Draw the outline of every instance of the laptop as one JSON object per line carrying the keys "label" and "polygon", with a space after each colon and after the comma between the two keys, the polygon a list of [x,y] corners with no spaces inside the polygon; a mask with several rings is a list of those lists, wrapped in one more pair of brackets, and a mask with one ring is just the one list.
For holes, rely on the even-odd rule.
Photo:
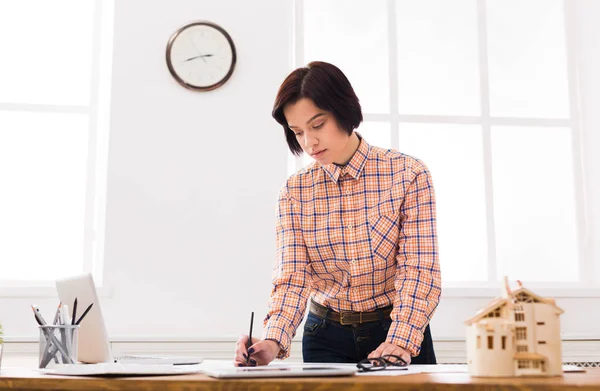
{"label": "laptop", "polygon": [[337,376],[353,376],[358,370],[357,365],[349,366],[337,366],[330,364],[324,364],[319,366],[309,365],[291,366],[273,365],[250,367],[202,367],[201,372],[211,377],[218,378],[256,378],[279,377],[311,377],[324,376],[328,377]]}
{"label": "laptop", "polygon": [[92,308],[81,322],[78,334],[78,361],[85,363],[108,363],[131,364],[164,364],[185,365],[200,364],[203,358],[179,356],[112,356],[110,345],[95,285],[91,273],[58,280],[55,283],[59,298],[61,302],[68,305],[70,313],[76,297],[78,302],[77,309],[78,318],[92,302]]}

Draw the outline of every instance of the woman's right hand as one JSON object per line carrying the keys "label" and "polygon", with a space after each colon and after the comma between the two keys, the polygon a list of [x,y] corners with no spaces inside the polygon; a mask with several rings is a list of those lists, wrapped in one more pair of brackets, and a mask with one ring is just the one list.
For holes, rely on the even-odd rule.
{"label": "woman's right hand", "polygon": [[251,339],[253,343],[249,350],[251,352],[248,364],[246,358],[248,354],[246,347],[248,340],[248,335],[241,335],[236,344],[236,352],[234,360],[234,366],[244,366],[249,365],[253,366],[258,365],[267,365],[276,358],[280,350],[279,344],[273,340],[260,340],[255,338]]}

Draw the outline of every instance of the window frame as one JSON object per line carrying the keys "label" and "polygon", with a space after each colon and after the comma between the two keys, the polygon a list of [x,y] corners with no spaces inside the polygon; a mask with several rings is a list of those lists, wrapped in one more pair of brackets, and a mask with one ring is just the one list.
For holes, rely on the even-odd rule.
{"label": "window frame", "polygon": [[[590,247],[585,241],[590,234],[590,224],[587,217],[590,209],[586,194],[586,187],[583,164],[584,154],[580,107],[577,65],[578,57],[576,35],[577,18],[575,3],[563,0],[567,77],[569,100],[569,119],[502,117],[492,117],[490,113],[490,97],[487,46],[487,15],[486,0],[476,0],[477,16],[480,95],[480,114],[476,116],[422,115],[403,115],[398,112],[398,54],[396,30],[396,0],[384,0],[387,2],[390,100],[390,110],[388,114],[363,113],[364,121],[390,124],[390,144],[392,148],[399,149],[399,129],[401,123],[481,125],[483,140],[484,175],[486,207],[487,253],[487,281],[466,281],[443,283],[443,296],[458,298],[495,297],[501,289],[502,283],[497,271],[495,221],[494,214],[491,129],[495,126],[565,127],[571,130],[574,178],[575,208],[575,217],[577,232],[577,246],[579,258],[579,281],[571,283],[563,282],[550,282],[528,283],[528,287],[543,296],[562,298],[587,298],[600,297],[600,286],[595,275],[596,268],[600,268],[593,259]],[[293,39],[294,45],[293,62],[296,67],[305,66],[304,51],[304,0],[295,0]],[[288,164],[290,175],[303,167],[302,156],[298,157],[288,154]]]}

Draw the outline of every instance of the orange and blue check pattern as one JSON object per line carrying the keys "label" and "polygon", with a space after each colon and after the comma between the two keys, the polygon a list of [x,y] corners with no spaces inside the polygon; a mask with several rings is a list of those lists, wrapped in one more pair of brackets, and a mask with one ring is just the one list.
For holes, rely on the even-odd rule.
{"label": "orange and blue check pattern", "polygon": [[308,299],[311,293],[315,301],[336,311],[366,312],[393,305],[392,322],[386,341],[406,349],[414,356],[419,353],[424,330],[437,306],[441,292],[441,280],[437,246],[435,197],[430,173],[421,161],[399,152],[371,146],[362,138],[359,147],[347,166],[312,164],[289,178],[279,195],[277,214],[277,256],[273,276],[273,284],[263,338],[276,340],[281,346],[280,358],[287,358],[292,338],[303,319]]}

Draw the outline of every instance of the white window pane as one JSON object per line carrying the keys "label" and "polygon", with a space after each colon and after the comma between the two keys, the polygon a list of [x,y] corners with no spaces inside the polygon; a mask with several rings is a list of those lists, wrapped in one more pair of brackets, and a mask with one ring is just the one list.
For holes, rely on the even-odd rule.
{"label": "white window pane", "polygon": [[423,161],[431,172],[436,195],[438,222],[438,239],[443,282],[474,281],[487,281],[487,252],[485,186],[484,179],[481,130],[479,126],[471,125],[427,124],[417,124],[401,123],[399,137],[401,151]]}
{"label": "white window pane", "polygon": [[391,148],[391,132],[389,123],[373,122],[363,122],[357,130],[369,145],[375,146],[388,149]]}
{"label": "white window pane", "polygon": [[567,78],[563,0],[487,0],[487,9],[491,112],[492,116],[535,117],[565,118],[569,116],[568,82]]}
{"label": "white window pane", "polygon": [[52,280],[60,276],[82,272],[83,258],[85,194],[86,184],[88,115],[17,112],[0,112],[0,182],[3,190],[0,194],[0,267],[2,271],[1,280]]}
{"label": "white window pane", "polygon": [[508,275],[511,280],[542,281],[577,281],[579,271],[573,171],[570,128],[493,127],[492,132],[493,178],[498,276]]}
{"label": "white window pane", "polygon": [[363,112],[378,113],[387,113],[389,109],[389,86],[387,2],[383,0],[362,1],[358,0],[304,0],[304,63],[317,60],[331,63],[340,68],[348,78],[360,100]]}
{"label": "white window pane", "polygon": [[480,115],[479,97],[480,95],[479,84],[477,12],[476,0],[456,0],[452,1],[442,0],[401,0],[396,2],[398,53],[398,86],[399,112],[405,114],[472,115]]}
{"label": "white window pane", "polygon": [[39,104],[62,104],[85,105],[89,103],[92,56],[93,0],[63,0],[59,1],[32,0],[28,1],[0,1],[0,37],[2,56],[0,63],[0,102]]}

